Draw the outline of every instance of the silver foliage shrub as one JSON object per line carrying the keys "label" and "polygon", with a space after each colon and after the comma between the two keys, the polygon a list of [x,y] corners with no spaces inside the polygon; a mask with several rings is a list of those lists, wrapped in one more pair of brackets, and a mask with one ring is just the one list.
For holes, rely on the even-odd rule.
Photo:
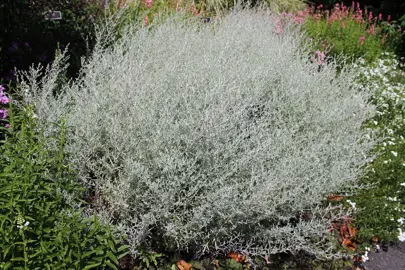
{"label": "silver foliage shrub", "polygon": [[99,31],[99,41],[91,58],[84,62],[81,77],[76,81],[63,84],[54,95],[59,68],[56,62],[39,84],[35,81],[38,71],[33,68],[19,86],[26,94],[26,100],[36,105],[38,117],[44,121],[54,121],[63,115],[72,129],[68,149],[84,183],[96,190],[95,211],[127,234],[134,253],[139,245],[159,246],[171,251],[186,250],[197,254],[233,251],[254,255],[304,251],[321,256],[334,256],[327,228],[329,221],[342,215],[324,202],[327,195],[355,182],[361,174],[368,153],[374,144],[372,139],[366,139],[360,125],[373,113],[373,107],[366,102],[371,94],[353,87],[354,73],[348,67],[338,74],[333,63],[320,67],[312,63],[309,51],[302,47],[302,37],[296,29],[287,27],[283,35],[277,34],[274,16],[263,11],[244,11],[233,12],[215,25],[170,20],[152,29],[127,29],[120,40],[105,50],[103,44],[108,43],[110,34],[108,27]]}

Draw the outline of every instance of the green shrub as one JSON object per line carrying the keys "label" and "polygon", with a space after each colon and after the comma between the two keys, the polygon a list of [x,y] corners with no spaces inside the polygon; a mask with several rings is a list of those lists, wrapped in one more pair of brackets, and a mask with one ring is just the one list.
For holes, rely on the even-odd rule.
{"label": "green shrub", "polygon": [[[337,74],[334,63],[321,66],[308,61],[311,53],[300,48],[302,36],[297,29],[287,27],[282,36],[276,32],[275,17],[262,10],[235,12],[213,25],[171,19],[150,30],[128,28],[120,40],[107,49],[99,44],[84,66],[79,80],[62,86],[64,94],[56,97],[52,94],[58,71],[57,62],[39,84],[35,79],[37,73],[34,69],[19,87],[26,92],[26,99],[34,104],[39,118],[47,122],[63,117],[73,129],[67,148],[83,182],[92,187],[101,199],[94,207],[113,223],[118,223],[128,236],[134,255],[141,244],[156,251],[187,251],[197,254],[233,251],[256,255],[303,251],[325,257],[334,256],[327,226],[330,220],[341,215],[324,206],[326,195],[356,181],[362,174],[361,167],[368,161],[364,157],[373,146],[373,140],[364,138],[366,132],[361,129],[362,123],[373,114],[373,107],[367,103],[370,93],[351,88],[354,73],[348,67]],[[98,37],[99,42],[109,42],[102,37]]]}
{"label": "green shrub", "polygon": [[392,33],[388,36],[386,32],[379,26],[385,23],[386,18],[376,14],[367,13],[367,10],[362,10],[359,5],[350,8],[346,6],[337,4],[333,10],[312,9],[309,14],[305,19],[304,28],[309,36],[319,41],[316,49],[323,51],[327,50],[330,56],[335,57],[341,54],[351,58],[353,61],[361,57],[368,61],[376,60],[380,56],[383,51],[394,51],[397,43],[392,41],[397,37]]}
{"label": "green shrub", "polygon": [[110,228],[100,224],[96,217],[86,215],[79,195],[84,191],[74,180],[75,175],[70,165],[66,163],[65,150],[67,127],[64,121],[54,124],[56,133],[46,133],[44,128],[40,128],[30,105],[17,112],[11,102],[9,113],[9,129],[2,127],[6,133],[6,138],[0,149],[1,153],[0,158],[0,269],[89,269],[96,266],[100,269],[118,269],[118,259],[125,254],[126,246],[122,246]]}

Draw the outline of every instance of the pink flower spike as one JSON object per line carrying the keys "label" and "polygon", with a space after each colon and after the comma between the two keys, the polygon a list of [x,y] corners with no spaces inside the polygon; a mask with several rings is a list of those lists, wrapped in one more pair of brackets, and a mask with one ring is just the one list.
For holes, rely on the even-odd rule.
{"label": "pink flower spike", "polygon": [[146,15],[144,19],[144,26],[147,26],[149,22],[149,19],[147,15]]}
{"label": "pink flower spike", "polygon": [[5,124],[5,128],[10,128],[10,124]]}
{"label": "pink flower spike", "polygon": [[365,40],[365,36],[362,36],[358,39],[360,39],[360,45],[363,45]]}
{"label": "pink flower spike", "polygon": [[382,19],[382,14],[380,13],[378,17],[381,22]]}
{"label": "pink flower spike", "polygon": [[0,93],[2,93],[5,89],[1,84],[0,87]]}
{"label": "pink flower spike", "polygon": [[373,16],[371,11],[369,14],[368,20],[370,24],[371,24]]}
{"label": "pink flower spike", "polygon": [[151,8],[152,4],[152,0],[146,0],[146,4],[147,8]]}
{"label": "pink flower spike", "polygon": [[389,15],[388,14],[387,21],[389,22],[391,20],[391,16]]}

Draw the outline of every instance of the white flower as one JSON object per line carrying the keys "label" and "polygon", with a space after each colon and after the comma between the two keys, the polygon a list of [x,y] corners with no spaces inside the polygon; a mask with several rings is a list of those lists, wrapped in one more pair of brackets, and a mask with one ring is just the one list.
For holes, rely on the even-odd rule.
{"label": "white flower", "polygon": [[397,201],[397,198],[395,197],[391,198],[393,197],[387,197],[388,200],[393,201]]}
{"label": "white flower", "polygon": [[394,151],[391,151],[391,152],[396,158],[398,155],[398,153]]}
{"label": "white flower", "polygon": [[403,233],[401,228],[398,228],[399,232],[399,236],[398,237],[399,241],[404,242],[405,240],[405,233],[404,231]]}
{"label": "white flower", "polygon": [[405,218],[401,218],[397,220],[401,225],[404,224]]}
{"label": "white flower", "polygon": [[[405,182],[403,183],[402,183],[399,185],[405,187]],[[403,163],[403,166],[405,166],[405,163]]]}
{"label": "white flower", "polygon": [[355,211],[356,209],[356,203],[351,201],[352,200],[347,200],[347,201],[351,206]]}

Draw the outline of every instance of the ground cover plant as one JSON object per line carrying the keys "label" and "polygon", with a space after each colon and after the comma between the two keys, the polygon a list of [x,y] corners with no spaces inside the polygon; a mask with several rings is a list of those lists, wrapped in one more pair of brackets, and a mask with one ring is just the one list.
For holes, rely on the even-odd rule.
{"label": "ground cover plant", "polygon": [[127,247],[121,244],[121,240],[110,227],[101,224],[96,217],[85,213],[84,202],[80,199],[84,189],[74,180],[75,174],[71,167],[66,161],[64,148],[67,138],[68,129],[64,121],[55,122],[55,133],[47,133],[38,125],[38,121],[31,106],[20,106],[16,110],[17,105],[14,100],[9,105],[7,121],[9,125],[0,127],[5,137],[0,146],[0,269],[89,269],[97,267],[97,269],[118,269],[119,265],[118,260],[127,253]]}
{"label": "ground cover plant", "polygon": [[403,233],[404,229],[405,208],[404,169],[404,122],[405,98],[404,94],[405,84],[405,75],[402,64],[397,60],[393,54],[383,53],[378,61],[368,65],[364,60],[358,64],[359,68],[359,78],[357,82],[365,89],[375,89],[373,100],[377,107],[377,115],[367,123],[366,129],[378,131],[379,135],[383,139],[375,150],[379,153],[378,157],[369,165],[370,169],[368,175],[363,179],[364,183],[372,184],[373,188],[361,192],[352,199],[357,205],[356,223],[359,228],[359,239],[367,245],[373,237],[377,237],[379,242],[388,243],[405,240]]}
{"label": "ground cover plant", "polygon": [[38,70],[33,69],[19,85],[27,100],[33,104],[40,121],[51,123],[62,116],[73,129],[66,147],[82,181],[93,191],[93,209],[103,219],[119,226],[128,237],[132,253],[137,256],[140,245],[159,251],[188,252],[196,255],[237,252],[249,255],[265,255],[286,252],[306,252],[323,257],[337,257],[327,229],[331,221],[343,216],[344,212],[324,203],[326,195],[354,183],[362,174],[361,167],[366,164],[368,153],[374,145],[373,137],[367,139],[361,124],[373,114],[373,107],[368,101],[371,93],[353,87],[351,81],[354,75],[350,68],[343,68],[339,74],[333,62],[323,65],[310,61],[312,52],[300,46],[302,35],[292,27],[287,27],[281,36],[274,25],[276,18],[263,10],[234,12],[215,25],[188,23],[172,19],[151,29],[127,28],[121,39],[112,46],[105,48],[102,44],[109,41],[100,36],[92,56],[85,62],[79,80],[61,86],[61,95],[53,95],[58,72],[58,63],[37,83]]}

